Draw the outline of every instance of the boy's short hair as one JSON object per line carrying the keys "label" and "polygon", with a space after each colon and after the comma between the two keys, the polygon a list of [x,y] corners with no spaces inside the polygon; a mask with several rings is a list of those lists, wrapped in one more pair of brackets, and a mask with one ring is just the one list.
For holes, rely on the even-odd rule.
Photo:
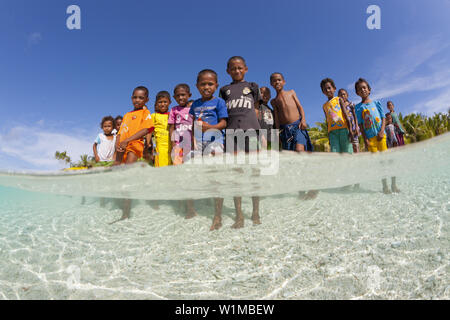
{"label": "boy's short hair", "polygon": [[145,91],[145,94],[148,99],[149,95],[149,90],[144,86],[140,86],[136,87],[133,91],[133,95],[135,91],[140,90]]}
{"label": "boy's short hair", "polygon": [[322,80],[320,84],[321,90],[323,91],[326,84],[329,83],[331,84],[334,89],[336,89],[336,87],[334,81],[330,78],[326,78]]}
{"label": "boy's short hair", "polygon": [[390,116],[392,116],[390,112],[389,112],[385,114],[385,117]]}
{"label": "boy's short hair", "polygon": [[119,120],[123,120],[123,117],[121,115],[117,115],[119,116],[115,116],[117,117],[113,120],[116,122]]}
{"label": "boy's short hair", "polygon": [[394,105],[394,103],[393,102],[389,100],[388,102],[387,100],[387,105],[391,104]]}
{"label": "boy's short hair", "polygon": [[103,124],[108,121],[111,121],[113,125],[114,128],[115,122],[115,121],[113,117],[109,115],[110,116],[106,116],[102,118],[101,124],[100,128],[103,128]]}
{"label": "boy's short hair", "polygon": [[278,72],[275,72],[271,74],[270,78],[270,82],[272,82],[272,78],[273,79],[275,75],[280,75],[284,81],[285,79],[282,73]]}
{"label": "boy's short hair", "polygon": [[359,91],[358,90],[358,86],[362,83],[366,83],[366,86],[367,84],[369,90],[371,91],[371,88],[368,82],[363,78],[359,78],[355,83],[355,92]]}
{"label": "boy's short hair", "polygon": [[217,84],[218,80],[218,76],[216,72],[214,70],[210,69],[204,69],[198,73],[197,79],[197,83],[198,83],[201,76],[205,74],[209,73],[213,75],[214,75],[214,76]]}
{"label": "boy's short hair", "polygon": [[175,96],[177,90],[182,88],[186,90],[186,91],[190,93],[190,88],[188,84],[183,83],[176,85],[176,87],[174,88],[174,92],[173,92]]}
{"label": "boy's short hair", "polygon": [[171,100],[170,97],[170,93],[166,91],[161,91],[159,92],[158,92],[156,96],[155,101],[156,102],[160,99],[164,97],[168,99],[169,101]]}
{"label": "boy's short hair", "polygon": [[245,59],[241,56],[234,56],[230,58],[229,57],[227,64],[227,68],[229,68],[231,62],[235,60],[239,60],[243,61],[244,65],[246,65],[246,63]]}

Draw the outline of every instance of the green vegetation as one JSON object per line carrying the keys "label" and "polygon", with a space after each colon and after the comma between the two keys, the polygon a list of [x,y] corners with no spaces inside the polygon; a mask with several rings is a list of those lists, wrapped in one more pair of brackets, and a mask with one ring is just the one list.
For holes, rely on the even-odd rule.
{"label": "green vegetation", "polygon": [[450,131],[450,110],[446,113],[438,113],[433,115],[435,116],[428,117],[424,115],[415,113],[410,114],[403,117],[400,113],[399,118],[404,127],[406,131],[405,143],[411,143],[425,140]]}
{"label": "green vegetation", "polygon": [[85,154],[80,156],[80,160],[77,162],[72,162],[70,157],[68,156],[66,151],[61,152],[57,151],[55,153],[55,159],[63,161],[68,164],[72,167],[88,167],[88,168],[92,167],[95,163],[95,158],[89,156]]}
{"label": "green vegetation", "polygon": [[[406,132],[404,138],[406,144],[425,140],[450,131],[450,110],[446,113],[437,113],[429,117],[422,114],[414,113],[407,115],[403,117],[401,113],[399,114],[399,118]],[[327,130],[326,122],[316,122],[316,127],[309,128],[309,134],[315,151],[328,152],[330,151]],[[360,135],[360,146],[364,146],[364,143]]]}

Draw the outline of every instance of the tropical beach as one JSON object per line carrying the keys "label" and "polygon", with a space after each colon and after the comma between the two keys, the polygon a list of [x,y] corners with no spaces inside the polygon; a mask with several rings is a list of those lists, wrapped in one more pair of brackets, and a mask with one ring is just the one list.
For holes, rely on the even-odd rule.
{"label": "tropical beach", "polygon": [[[9,2],[0,13],[0,20],[7,25],[0,34],[6,44],[4,76],[0,81],[0,298],[6,300],[370,300],[446,300],[450,298],[450,228],[450,89],[450,51],[445,0],[426,5],[417,1],[406,7],[385,0],[369,6],[358,1],[313,3],[233,1],[224,6],[207,0],[191,5],[176,1],[172,3],[111,3],[106,12],[100,3],[83,1],[70,5],[45,5],[45,0],[31,4]],[[338,17],[343,22],[328,33],[325,22]],[[256,28],[253,32],[244,31],[242,20]],[[206,28],[207,21],[214,20],[215,29]]]}

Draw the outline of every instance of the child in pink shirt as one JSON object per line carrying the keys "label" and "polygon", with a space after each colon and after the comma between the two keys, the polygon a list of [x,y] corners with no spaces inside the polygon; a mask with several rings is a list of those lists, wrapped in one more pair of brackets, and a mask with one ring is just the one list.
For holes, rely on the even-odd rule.
{"label": "child in pink shirt", "polygon": [[171,109],[168,122],[169,126],[169,134],[171,138],[172,144],[171,156],[173,165],[180,165],[185,161],[191,150],[191,133],[193,120],[192,115],[189,114],[190,106],[189,99],[191,96],[190,87],[186,84],[178,84],[174,90],[174,97],[179,105]]}
{"label": "child in pink shirt", "polygon": [[[192,102],[188,100],[191,96],[190,87],[186,84],[178,84],[174,90],[174,98],[178,104],[178,106],[173,107],[170,112],[168,121],[169,127],[169,134],[172,144],[171,156],[173,165],[181,165],[189,155],[191,150],[191,133],[193,121],[193,117],[189,113]],[[186,200],[185,203],[186,217],[184,218],[189,219],[195,217],[197,214],[194,207],[194,200]]]}

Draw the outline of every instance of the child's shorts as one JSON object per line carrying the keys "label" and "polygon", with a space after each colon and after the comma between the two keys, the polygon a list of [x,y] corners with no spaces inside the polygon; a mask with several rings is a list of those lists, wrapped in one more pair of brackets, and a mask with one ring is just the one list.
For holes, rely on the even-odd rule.
{"label": "child's shorts", "polygon": [[138,159],[143,157],[144,145],[145,144],[141,141],[139,140],[136,140],[129,142],[126,148],[124,156],[122,162],[125,162],[128,154],[129,152],[133,152],[137,157]]}
{"label": "child's shorts", "polygon": [[280,137],[282,144],[283,150],[287,150],[296,151],[296,144],[300,144],[304,146],[305,151],[313,151],[313,147],[307,130],[303,130],[299,128],[300,119],[293,123],[286,125],[280,125]]}
{"label": "child's shorts", "polygon": [[378,141],[377,136],[374,137],[369,139],[369,145],[368,147],[370,152],[380,152],[385,151],[387,150],[386,135],[384,135],[383,139],[380,141]]}
{"label": "child's shorts", "polygon": [[349,140],[349,132],[347,128],[342,128],[340,129],[334,130],[330,132],[329,133],[330,147],[331,145],[331,152],[348,153],[353,153],[353,147]]}

